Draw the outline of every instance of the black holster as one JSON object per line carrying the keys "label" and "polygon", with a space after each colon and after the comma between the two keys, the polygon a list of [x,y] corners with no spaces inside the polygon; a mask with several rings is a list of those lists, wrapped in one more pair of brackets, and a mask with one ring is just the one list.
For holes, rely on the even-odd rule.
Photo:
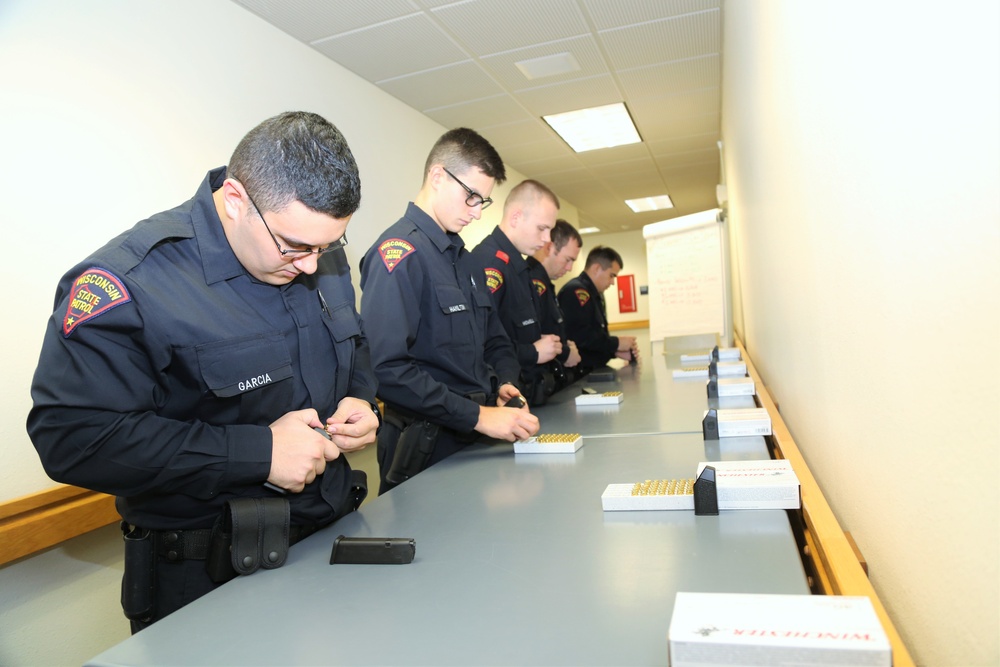
{"label": "black holster", "polygon": [[387,482],[393,485],[398,485],[415,475],[425,468],[430,458],[441,426],[426,420],[416,420],[408,424],[404,424],[397,442],[391,465],[385,477]]}
{"label": "black holster", "polygon": [[130,621],[148,622],[154,613],[156,593],[155,578],[155,568],[156,558],[153,534],[148,530],[139,528],[122,521],[121,526],[125,547],[125,565],[122,583],[121,602],[124,614]]}
{"label": "black holster", "polygon": [[290,527],[290,506],[287,498],[270,498],[239,498],[227,502],[220,517],[213,528],[209,550],[206,560],[206,568],[213,582],[220,584],[230,580],[238,574],[251,574],[261,568],[274,569],[284,564],[288,554]]}

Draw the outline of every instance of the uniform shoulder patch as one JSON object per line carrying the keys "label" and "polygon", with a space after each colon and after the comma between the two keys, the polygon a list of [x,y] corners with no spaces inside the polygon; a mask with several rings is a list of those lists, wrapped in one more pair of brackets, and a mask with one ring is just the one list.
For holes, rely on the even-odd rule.
{"label": "uniform shoulder patch", "polygon": [[62,327],[64,337],[68,337],[81,324],[102,314],[115,307],[133,301],[122,280],[108,271],[97,267],[92,267],[83,272],[74,282]]}
{"label": "uniform shoulder patch", "polygon": [[585,306],[589,301],[591,297],[589,291],[585,289],[581,288],[576,288],[574,292],[580,305],[581,306]]}
{"label": "uniform shoulder patch", "polygon": [[509,255],[501,250],[496,250],[496,257],[498,258],[506,264],[509,264]]}
{"label": "uniform shoulder patch", "polygon": [[497,269],[492,267],[485,268],[486,283],[491,293],[495,293],[499,288],[503,286],[504,280],[503,273]]}
{"label": "uniform shoulder patch", "polygon": [[547,290],[547,287],[543,281],[539,279],[532,279],[532,283],[538,295],[540,296],[544,295]]}
{"label": "uniform shoulder patch", "polygon": [[378,247],[378,252],[389,273],[407,256],[415,252],[415,247],[407,241],[397,238],[391,238],[382,242]]}

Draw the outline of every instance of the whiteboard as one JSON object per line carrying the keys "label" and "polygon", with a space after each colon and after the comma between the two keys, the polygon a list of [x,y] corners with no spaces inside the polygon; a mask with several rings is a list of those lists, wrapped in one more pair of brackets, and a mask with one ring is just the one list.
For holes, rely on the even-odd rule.
{"label": "whiteboard", "polygon": [[718,208],[645,226],[643,231],[646,241],[649,282],[650,340],[659,340],[669,337],[716,333],[724,343],[730,340],[728,292],[728,277],[724,225],[720,220]]}

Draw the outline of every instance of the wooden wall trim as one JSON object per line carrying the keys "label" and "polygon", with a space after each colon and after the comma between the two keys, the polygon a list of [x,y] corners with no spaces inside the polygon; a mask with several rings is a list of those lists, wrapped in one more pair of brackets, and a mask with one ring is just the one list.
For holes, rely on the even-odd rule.
{"label": "wooden wall trim", "polygon": [[913,660],[868,578],[850,541],[840,525],[782,418],[774,401],[748,355],[742,340],[737,337],[736,342],[747,365],[748,372],[755,381],[758,405],[767,409],[772,421],[772,439],[775,457],[789,460],[801,484],[802,506],[800,512],[805,531],[805,549],[802,557],[818,576],[817,586],[826,594],[869,597],[892,646],[894,667],[908,667],[914,665]]}
{"label": "wooden wall trim", "polygon": [[56,487],[8,501],[0,504],[0,565],[31,555],[69,539],[120,520],[114,505],[114,497],[72,486],[60,485]]}
{"label": "wooden wall trim", "polygon": [[609,323],[608,326],[609,331],[614,331],[628,329],[649,329],[649,320],[637,320],[635,321],[619,322]]}

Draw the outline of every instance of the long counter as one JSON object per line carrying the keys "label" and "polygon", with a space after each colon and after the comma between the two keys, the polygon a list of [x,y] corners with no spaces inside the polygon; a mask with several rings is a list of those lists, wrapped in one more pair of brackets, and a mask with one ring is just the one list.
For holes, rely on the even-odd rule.
{"label": "long counter", "polygon": [[[642,665],[667,663],[667,632],[676,591],[758,592],[804,594],[811,592],[785,510],[724,511],[718,516],[696,516],[691,512],[602,512],[600,496],[607,485],[653,478],[693,477],[698,461],[770,458],[762,437],[703,442],[700,421],[707,404],[703,382],[672,382],[666,356],[650,353],[639,366],[619,368],[617,385],[626,395],[617,413],[577,407],[571,402],[579,386],[538,410],[545,432],[584,431],[584,446],[575,454],[514,455],[511,443],[477,444],[431,468],[292,548],[285,567],[239,578],[94,658],[91,665],[295,664],[408,665]],[[329,565],[332,542],[340,534],[362,537],[404,537],[416,539],[416,559],[409,565]]]}

